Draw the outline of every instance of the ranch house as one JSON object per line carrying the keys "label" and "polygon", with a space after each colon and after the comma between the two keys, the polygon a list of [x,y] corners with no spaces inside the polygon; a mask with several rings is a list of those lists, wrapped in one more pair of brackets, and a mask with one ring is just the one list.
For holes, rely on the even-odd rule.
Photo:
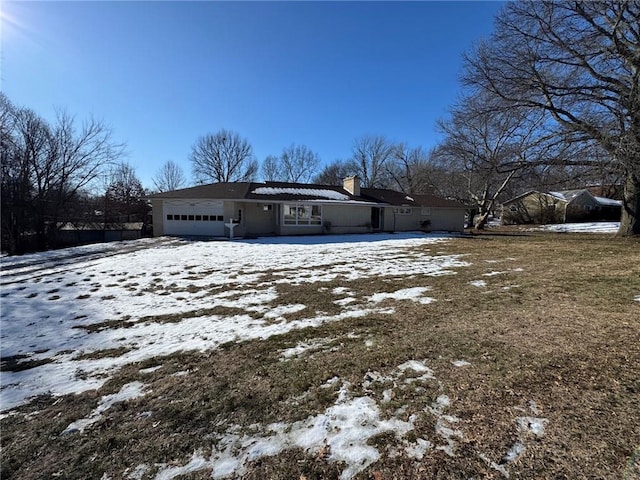
{"label": "ranch house", "polygon": [[463,232],[465,207],[458,202],[431,195],[408,195],[393,190],[361,188],[359,177],[345,178],[342,186],[272,182],[237,182],[208,184],[150,195],[152,206],[154,236],[254,237],[276,235],[299,235],[413,231],[436,231]]}

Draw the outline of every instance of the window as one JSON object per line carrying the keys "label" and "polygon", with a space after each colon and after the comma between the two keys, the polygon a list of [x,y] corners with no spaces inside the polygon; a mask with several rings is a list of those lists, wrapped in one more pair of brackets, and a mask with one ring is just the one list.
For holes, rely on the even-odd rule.
{"label": "window", "polygon": [[223,221],[223,216],[221,215],[218,216],[214,215],[206,215],[184,214],[167,214],[166,217],[167,220],[182,221]]}
{"label": "window", "polygon": [[409,207],[397,207],[393,209],[394,214],[405,215],[407,215],[411,214],[411,208]]}
{"label": "window", "polygon": [[274,205],[268,204],[262,206],[263,211],[272,211]]}
{"label": "window", "polygon": [[422,207],[421,210],[421,215],[424,216],[430,216],[431,214],[431,208],[429,207]]}
{"label": "window", "polygon": [[296,204],[285,204],[283,207],[283,221],[284,225],[321,225],[322,221],[322,211],[320,205]]}

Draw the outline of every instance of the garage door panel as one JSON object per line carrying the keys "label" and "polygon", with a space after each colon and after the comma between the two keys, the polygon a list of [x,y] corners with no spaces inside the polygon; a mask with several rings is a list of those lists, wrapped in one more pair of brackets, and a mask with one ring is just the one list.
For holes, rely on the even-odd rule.
{"label": "garage door panel", "polygon": [[224,206],[223,202],[207,201],[171,200],[173,201],[165,201],[163,205],[163,213],[164,233],[167,235],[189,235],[224,236]]}

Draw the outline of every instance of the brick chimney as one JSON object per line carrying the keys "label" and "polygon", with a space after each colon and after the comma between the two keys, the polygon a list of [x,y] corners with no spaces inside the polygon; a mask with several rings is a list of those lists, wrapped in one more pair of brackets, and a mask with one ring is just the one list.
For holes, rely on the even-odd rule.
{"label": "brick chimney", "polygon": [[343,179],[343,188],[351,194],[355,196],[360,196],[360,178],[357,176],[353,176]]}

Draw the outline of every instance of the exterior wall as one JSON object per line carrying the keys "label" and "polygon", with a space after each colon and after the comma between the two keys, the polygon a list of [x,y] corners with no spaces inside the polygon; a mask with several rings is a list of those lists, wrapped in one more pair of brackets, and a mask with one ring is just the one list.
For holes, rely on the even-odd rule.
{"label": "exterior wall", "polygon": [[369,205],[356,205],[352,206],[325,204],[323,206],[323,224],[325,232],[334,234],[349,233],[367,233],[372,231],[371,224],[371,215],[372,207]]}
{"label": "exterior wall", "polygon": [[[386,207],[386,209],[391,210],[392,225],[392,231],[416,231],[421,229],[421,223],[422,219],[420,207]],[[410,213],[402,213],[394,212],[394,209],[406,209],[410,210]]]}
{"label": "exterior wall", "polygon": [[464,232],[464,218],[465,210],[461,208],[427,207],[411,207],[411,214],[394,212],[394,207],[386,207],[385,217],[389,219],[385,225],[385,231],[433,231]]}
{"label": "exterior wall", "polygon": [[593,197],[585,192],[575,197],[567,204],[565,220],[567,222],[580,222],[593,220],[598,216],[599,204]]}
{"label": "exterior wall", "polygon": [[[277,204],[259,203],[245,203],[236,205],[243,209],[243,218],[241,224],[244,228],[246,236],[267,235],[271,235],[276,233],[276,215],[279,210]],[[269,206],[270,210],[265,210],[265,206]]]}
{"label": "exterior wall", "polygon": [[153,199],[152,202],[152,216],[153,236],[155,237],[164,236],[163,221],[163,200]]}
{"label": "exterior wall", "polygon": [[393,232],[395,229],[395,217],[393,213],[393,207],[383,207],[382,212],[382,220],[381,231],[388,232]]}
{"label": "exterior wall", "polygon": [[279,235],[289,236],[290,235],[315,235],[324,233],[322,225],[311,225],[307,226],[289,225],[281,225],[279,231]]}
{"label": "exterior wall", "polygon": [[430,220],[430,225],[422,230],[433,231],[462,232],[464,231],[464,224],[465,210],[460,208],[454,208],[435,207],[430,208],[431,214],[423,217],[426,220]]}
{"label": "exterior wall", "polygon": [[502,224],[535,224],[560,223],[564,221],[566,202],[554,196],[538,192],[532,192],[513,201],[507,202],[503,205],[503,210],[501,220]]}

